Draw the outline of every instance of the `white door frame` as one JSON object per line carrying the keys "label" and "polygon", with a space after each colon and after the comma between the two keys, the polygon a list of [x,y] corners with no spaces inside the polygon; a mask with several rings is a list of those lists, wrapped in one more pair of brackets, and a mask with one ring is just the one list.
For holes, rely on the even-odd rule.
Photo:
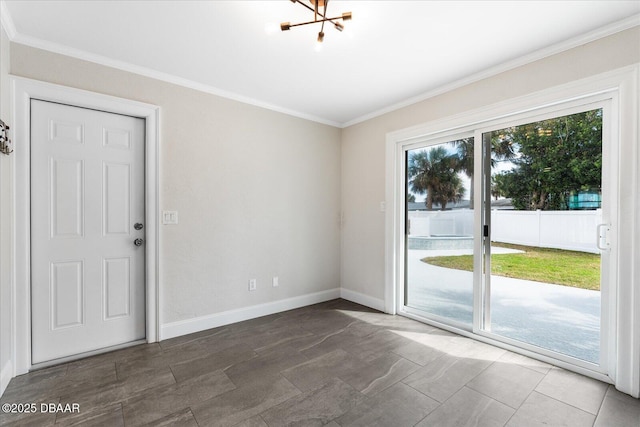
{"label": "white door frame", "polygon": [[31,306],[30,281],[30,100],[36,99],[137,117],[145,119],[145,229],[145,247],[146,342],[159,342],[160,321],[159,256],[159,132],[160,107],[139,102],[19,77],[12,76],[11,80],[14,121],[15,184],[14,203],[15,233],[15,280],[13,286],[13,344],[14,376],[26,373],[32,368],[31,357]]}
{"label": "white door frame", "polygon": [[[417,318],[403,310],[402,287],[404,281],[402,236],[404,231],[404,185],[401,178],[403,147],[441,135],[454,134],[488,126],[494,121],[499,122],[515,116],[592,97],[596,95],[610,93],[619,121],[614,130],[619,140],[618,153],[612,153],[618,165],[617,223],[619,232],[616,237],[618,257],[617,265],[612,273],[616,275],[617,288],[610,297],[609,323],[615,331],[610,338],[609,360],[612,364],[607,376],[553,359],[547,358],[474,333],[442,324],[436,326],[479,340],[545,360],[562,367],[615,384],[617,389],[635,397],[640,397],[640,320],[638,313],[640,298],[637,286],[640,281],[640,270],[636,262],[640,247],[638,222],[640,205],[639,184],[640,150],[638,146],[640,98],[637,91],[640,86],[640,66],[634,65],[531,94],[413,127],[388,133],[386,140],[386,178],[385,195],[387,206],[385,217],[385,312]],[[476,182],[476,195],[478,195],[480,182]]]}
{"label": "white door frame", "polygon": [[[615,301],[618,285],[617,275],[618,245],[616,240],[618,236],[619,174],[618,162],[619,150],[619,138],[616,124],[620,123],[617,106],[619,102],[617,91],[611,90],[564,103],[503,119],[494,120],[476,128],[475,137],[477,153],[483,151],[483,135],[492,131],[598,109],[603,109],[601,154],[603,159],[602,170],[602,222],[610,223],[611,229],[606,240],[611,240],[610,250],[601,252],[602,261],[601,290],[600,349],[600,360],[597,368],[593,363],[579,360],[547,349],[541,348],[494,333],[481,327],[490,313],[490,292],[486,287],[490,285],[491,275],[482,272],[483,252],[481,248],[487,243],[482,237],[480,228],[476,227],[476,240],[478,244],[476,251],[478,267],[474,269],[475,279],[481,286],[482,290],[476,296],[480,301],[476,303],[476,307],[483,306],[483,310],[478,310],[478,317],[474,323],[473,333],[542,355],[546,355],[557,364],[564,363],[575,370],[606,381],[611,381],[615,374],[616,338],[616,306]],[[485,177],[487,165],[482,164],[476,171],[482,171],[476,178],[476,205],[490,210],[484,201],[486,191],[482,190],[483,180],[477,177]],[[481,209],[474,211],[476,224],[491,225],[491,215]],[[601,378],[596,373],[601,373],[606,376]],[[482,163],[479,155],[477,159]],[[480,318],[481,313],[485,319]]]}

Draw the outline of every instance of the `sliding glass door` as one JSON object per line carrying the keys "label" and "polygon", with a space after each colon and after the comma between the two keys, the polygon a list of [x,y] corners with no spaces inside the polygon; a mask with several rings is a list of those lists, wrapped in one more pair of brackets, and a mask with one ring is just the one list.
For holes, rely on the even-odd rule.
{"label": "sliding glass door", "polygon": [[462,138],[413,148],[405,152],[406,177],[405,278],[405,305],[430,317],[470,329],[473,318],[473,276],[471,263],[452,268],[442,264],[444,260],[456,259],[460,254],[472,257],[474,244],[473,235],[474,226],[473,169],[474,137]]}
{"label": "sliding glass door", "polygon": [[603,108],[595,108],[570,114],[549,117],[483,132],[484,172],[483,182],[484,216],[488,231],[485,241],[484,284],[485,309],[483,330],[517,344],[558,354],[600,366],[602,352],[602,293],[607,284],[602,280],[603,253],[607,253],[604,231],[607,226],[603,218],[603,200],[607,200],[606,188],[603,184]]}
{"label": "sliding glass door", "polygon": [[469,126],[446,137],[436,136],[402,146],[404,228],[401,312],[433,323],[463,330],[549,357],[599,372],[607,371],[609,314],[615,309],[608,306],[615,256],[611,251],[615,216],[616,172],[612,152],[611,105],[603,99],[522,114],[480,126]]}

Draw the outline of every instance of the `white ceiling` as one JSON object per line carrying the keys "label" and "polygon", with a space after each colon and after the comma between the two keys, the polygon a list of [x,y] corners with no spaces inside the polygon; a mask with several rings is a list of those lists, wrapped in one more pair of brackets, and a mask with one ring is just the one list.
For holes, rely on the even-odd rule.
{"label": "white ceiling", "polygon": [[311,12],[288,0],[262,1],[7,1],[2,6],[2,19],[13,41],[60,52],[152,76],[330,124],[342,126],[427,96],[442,88],[478,78],[602,35],[639,24],[640,1],[353,1],[331,0],[327,12],[332,17],[351,10],[354,20],[346,22],[344,33],[326,27],[322,51],[315,50],[316,25],[295,28],[288,32],[266,32],[265,25],[288,21],[294,23],[313,19]]}

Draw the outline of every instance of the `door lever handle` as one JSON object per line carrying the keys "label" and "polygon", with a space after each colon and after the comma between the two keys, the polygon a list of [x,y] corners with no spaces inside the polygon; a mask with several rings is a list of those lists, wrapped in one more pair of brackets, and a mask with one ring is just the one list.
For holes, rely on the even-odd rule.
{"label": "door lever handle", "polygon": [[134,245],[137,246],[141,246],[143,243],[143,239],[139,238],[138,238],[134,240]]}

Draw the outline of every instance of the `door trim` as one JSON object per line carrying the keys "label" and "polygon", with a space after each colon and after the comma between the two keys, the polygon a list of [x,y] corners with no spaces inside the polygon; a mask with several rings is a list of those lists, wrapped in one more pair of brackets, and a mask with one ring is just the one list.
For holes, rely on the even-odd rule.
{"label": "door trim", "polygon": [[[640,320],[638,313],[640,301],[640,292],[634,289],[640,278],[640,269],[636,266],[635,257],[640,249],[638,220],[637,210],[640,206],[638,171],[640,164],[640,151],[637,147],[640,73],[640,66],[634,65],[508,100],[412,127],[391,132],[386,135],[386,176],[385,195],[387,207],[385,217],[385,309],[387,313],[417,318],[403,310],[398,297],[398,290],[403,283],[402,240],[402,219],[404,215],[404,189],[400,178],[402,170],[401,154],[404,147],[440,136],[468,131],[489,126],[494,122],[500,122],[546,108],[580,102],[585,99],[604,94],[614,100],[612,106],[616,111],[619,118],[615,131],[619,140],[618,152],[615,160],[618,164],[618,230],[627,230],[614,236],[618,246],[618,262],[614,272],[618,287],[611,296],[609,316],[610,324],[616,331],[610,338],[609,359],[611,363],[608,376],[554,359],[553,364],[596,378],[614,383],[617,389],[635,397],[640,397]],[[501,347],[527,354],[528,351],[515,349],[507,344],[463,330],[455,330],[460,334]],[[545,356],[531,355],[545,361]],[[476,191],[480,183],[476,179]],[[426,323],[436,323],[425,319]]]}
{"label": "door trim", "polygon": [[158,342],[160,338],[160,307],[161,297],[159,285],[159,208],[160,204],[159,181],[159,140],[160,110],[158,106],[34,80],[11,76],[12,100],[14,119],[15,160],[14,179],[15,191],[14,196],[15,240],[15,280],[13,286],[13,346],[14,376],[29,372],[33,367],[31,360],[30,234],[30,102],[31,98],[141,118],[145,120],[145,226],[147,230],[145,240],[146,249],[145,260],[146,342]]}

